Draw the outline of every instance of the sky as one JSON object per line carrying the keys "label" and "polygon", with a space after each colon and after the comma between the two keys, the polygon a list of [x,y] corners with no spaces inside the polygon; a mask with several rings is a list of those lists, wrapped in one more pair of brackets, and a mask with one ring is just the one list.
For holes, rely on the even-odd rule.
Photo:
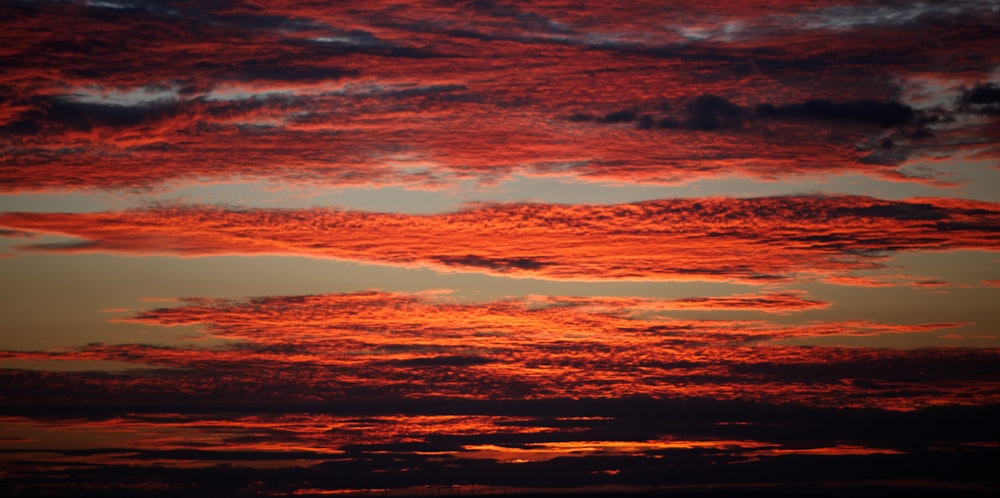
{"label": "sky", "polygon": [[994,468],[1000,454],[1000,167],[1000,1],[941,2],[822,0],[584,2],[410,1],[326,2],[16,1],[0,7],[0,495],[267,496],[728,492],[763,490],[819,494],[908,492],[989,495],[1000,488]]}

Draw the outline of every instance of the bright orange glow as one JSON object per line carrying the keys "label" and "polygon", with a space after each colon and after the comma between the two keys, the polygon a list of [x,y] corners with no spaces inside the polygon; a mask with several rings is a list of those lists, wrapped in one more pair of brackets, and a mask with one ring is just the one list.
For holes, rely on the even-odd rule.
{"label": "bright orange glow", "polygon": [[106,251],[139,254],[171,254],[197,256],[220,254],[286,254],[402,265],[428,265],[438,268],[553,279],[716,279],[763,283],[803,273],[825,276],[878,267],[879,253],[889,246],[894,250],[998,249],[1000,240],[995,228],[1000,222],[1000,207],[996,203],[925,198],[919,202],[884,201],[865,197],[809,197],[744,199],[717,198],[659,201],[609,206],[525,204],[486,205],[451,214],[423,216],[324,210],[230,210],[211,207],[172,207],[122,212],[67,214],[43,213],[0,213],[0,225],[21,230],[63,234],[83,238],[83,243],[52,246],[40,245],[33,249],[60,252]]}
{"label": "bright orange glow", "polygon": [[[127,320],[150,325],[201,325],[210,336],[236,341],[227,347],[215,349],[93,344],[82,348],[47,352],[3,352],[3,359],[22,361],[115,361],[185,370],[209,368],[228,372],[228,380],[173,382],[171,391],[239,399],[227,391],[238,385],[266,398],[304,402],[361,391],[386,392],[409,398],[513,399],[647,397],[736,399],[905,410],[944,404],[983,404],[997,401],[996,380],[957,373],[901,380],[879,380],[883,374],[869,370],[866,362],[949,362],[966,357],[970,368],[996,360],[997,350],[893,350],[792,347],[771,345],[769,341],[797,337],[846,336],[934,331],[961,326],[954,323],[901,325],[853,321],[782,325],[763,320],[687,320],[636,315],[636,310],[669,309],[676,303],[726,303],[726,299],[669,301],[590,298],[551,298],[458,304],[435,296],[366,292],[359,293],[259,298],[243,301],[192,299],[177,307],[149,310]],[[123,384],[87,377],[73,380],[84,390],[165,389],[152,378],[133,378]],[[786,303],[788,295],[736,296],[738,306]],[[281,393],[257,390],[274,381],[286,386]],[[795,371],[811,376],[801,380]]]}

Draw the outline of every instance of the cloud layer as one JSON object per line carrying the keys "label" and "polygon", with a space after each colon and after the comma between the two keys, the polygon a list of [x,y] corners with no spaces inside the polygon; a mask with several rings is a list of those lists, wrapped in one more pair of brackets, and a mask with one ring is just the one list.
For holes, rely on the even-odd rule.
{"label": "cloud layer", "polygon": [[563,175],[614,183],[675,183],[736,174],[759,178],[854,172],[893,180],[941,183],[948,179],[904,169],[909,161],[946,157],[997,158],[992,71],[998,64],[992,41],[998,23],[988,1],[939,6],[899,2],[872,10],[849,2],[759,4],[751,6],[684,4],[622,8],[561,2],[518,6],[488,1],[445,6],[424,2],[312,7],[234,2],[211,6],[166,2],[70,4],[17,2],[3,7],[8,33],[5,55],[10,68],[0,80],[6,97],[0,105],[0,189],[13,192],[94,187],[146,189],[177,181],[261,179],[331,185],[401,185],[432,189],[467,178],[486,183],[512,175]]}
{"label": "cloud layer", "polygon": [[[822,305],[798,295],[780,294],[675,300],[551,297],[479,303],[451,302],[447,296],[374,292],[266,297],[244,300],[188,299],[174,307],[147,310],[126,319],[153,326],[200,325],[208,336],[232,341],[216,348],[104,344],[52,351],[6,351],[7,362],[115,360],[154,368],[116,372],[0,371],[5,381],[0,414],[6,428],[32,438],[0,440],[1,456],[13,460],[4,485],[84,494],[112,486],[131,486],[132,495],[175,490],[258,487],[286,492],[420,486],[432,483],[511,487],[510,492],[614,484],[633,491],[652,484],[717,485],[720,479],[783,487],[807,472],[819,479],[892,475],[924,478],[923,488],[957,475],[937,463],[963,459],[963,479],[979,483],[991,470],[987,464],[995,453],[993,421],[999,399],[997,349],[887,349],[775,346],[767,340],[797,336],[932,331],[958,324],[899,325],[851,322],[782,326],[763,320],[680,320],[642,314],[694,305],[722,309],[796,310]],[[662,471],[679,466],[689,470],[664,476]],[[72,488],[53,475],[71,475]],[[127,482],[115,471],[128,464]],[[790,482],[787,465],[801,469]]]}
{"label": "cloud layer", "polygon": [[[789,293],[673,300],[562,297],[463,304],[404,294],[366,292],[307,296],[279,296],[240,301],[193,299],[179,306],[146,311],[128,320],[158,326],[201,325],[210,336],[240,341],[223,349],[177,348],[146,345],[92,345],[73,351],[5,353],[7,360],[114,360],[181,370],[166,372],[174,387],[164,385],[158,375],[142,375],[122,384],[95,378],[66,376],[43,392],[17,391],[37,403],[52,395],[69,396],[85,405],[115,404],[141,395],[178,396],[200,404],[210,399],[235,403],[247,395],[262,402],[310,403],[320,399],[362,398],[366,399],[435,397],[479,400],[600,397],[715,398],[907,410],[935,404],[978,404],[995,402],[996,383],[978,373],[995,351],[906,351],[770,346],[770,341],[793,337],[846,336],[937,331],[963,325],[958,323],[900,325],[855,321],[779,325],[766,320],[698,320],[662,317],[659,313],[694,306],[711,309],[801,310],[823,305]],[[947,370],[957,357],[963,357],[967,368]],[[107,393],[88,402],[95,389]],[[906,371],[920,364],[920,374]]]}
{"label": "cloud layer", "polygon": [[25,249],[65,253],[99,251],[138,254],[172,254],[190,256],[226,254],[288,254],[400,265],[426,265],[454,270],[557,279],[713,279],[767,282],[803,275],[828,276],[877,267],[881,257],[898,251],[975,249],[996,250],[1000,244],[1000,208],[994,203],[946,199],[892,201],[850,196],[797,196],[744,199],[716,198],[654,201],[608,206],[584,205],[515,204],[482,205],[458,212],[438,215],[414,215],[349,211],[236,209],[199,206],[170,206],[131,211],[75,214],[41,213],[9,213],[0,215],[0,224],[14,230],[56,233],[81,238],[78,242],[26,245]]}

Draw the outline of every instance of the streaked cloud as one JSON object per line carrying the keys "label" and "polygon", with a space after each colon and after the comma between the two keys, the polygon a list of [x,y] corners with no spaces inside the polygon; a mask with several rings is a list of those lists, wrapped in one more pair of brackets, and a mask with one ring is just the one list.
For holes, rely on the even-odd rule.
{"label": "streaked cloud", "polygon": [[[123,361],[154,368],[121,383],[102,376],[72,376],[48,379],[46,391],[10,391],[11,396],[72,396],[87,405],[95,389],[105,392],[102,403],[119,396],[124,404],[144,390],[199,403],[252,396],[263,402],[301,403],[316,399],[424,397],[467,399],[646,397],[737,399],[777,403],[791,400],[806,405],[874,407],[906,411],[936,403],[977,404],[995,402],[996,382],[975,373],[996,359],[995,350],[886,350],[774,345],[776,339],[925,332],[962,327],[961,323],[894,324],[851,321],[783,325],[766,320],[686,319],[636,314],[679,306],[755,307],[768,312],[791,298],[787,295],[654,301],[613,298],[550,297],[544,304],[537,298],[479,303],[456,303],[439,297],[374,292],[264,297],[244,301],[193,299],[174,307],[149,310],[121,320],[161,326],[198,325],[210,336],[238,341],[218,348],[96,344],[64,351],[4,352],[3,359],[21,361]],[[948,368],[960,357],[966,368]],[[900,390],[886,391],[885,386],[896,383]]]}
{"label": "streaked cloud", "polygon": [[326,210],[283,210],[237,209],[202,206],[168,206],[121,212],[63,214],[55,213],[9,213],[0,215],[0,224],[14,230],[47,232],[78,237],[79,241],[21,246],[27,250],[67,253],[92,251],[193,256],[224,254],[285,254],[399,265],[427,265],[442,269],[555,279],[666,279],[738,280],[763,283],[801,276],[841,276],[855,270],[878,268],[881,258],[898,251],[976,249],[997,250],[998,207],[993,203],[952,199],[889,201],[854,196],[788,196],[745,199],[718,198],[666,200],[607,206],[531,204],[487,204],[443,215],[414,215]]}
{"label": "streaked cloud", "polygon": [[[115,371],[4,370],[3,427],[31,438],[0,439],[1,458],[12,462],[7,480],[34,484],[52,472],[72,472],[74,490],[95,490],[120,481],[120,466],[128,464],[134,492],[162,491],[162,471],[170,469],[169,490],[194,483],[293,491],[307,484],[313,491],[363,489],[389,482],[397,491],[461,471],[477,486],[530,485],[546,490],[601,483],[662,484],[662,465],[686,465],[692,470],[668,482],[701,486],[710,476],[690,474],[711,467],[711,478],[770,469],[769,485],[783,487],[790,477],[779,469],[819,456],[836,458],[839,465],[891,462],[903,469],[931,457],[951,460],[958,455],[989,459],[997,450],[980,428],[996,415],[998,350],[961,348],[891,349],[776,346],[758,341],[785,335],[906,332],[947,328],[956,324],[819,323],[806,326],[782,326],[764,321],[682,320],[632,317],[633,311],[687,306],[756,307],[764,311],[783,302],[808,303],[801,295],[769,294],[710,299],[652,300],[557,297],[478,303],[451,302],[447,294],[364,293],[265,297],[246,300],[189,299],[173,307],[144,311],[130,319],[150,325],[200,324],[207,334],[239,341],[215,348],[96,344],[57,351],[5,351],[7,361],[119,362],[147,368]],[[544,477],[558,470],[568,480],[553,482]],[[921,478],[949,476],[942,471],[919,474]],[[968,466],[974,479],[987,470]],[[46,489],[62,489],[57,481],[46,481]]]}
{"label": "streaked cloud", "polygon": [[[37,439],[1,441],[11,464],[8,482],[19,484],[43,478],[50,490],[87,493],[122,483],[134,494],[219,488],[301,494],[337,492],[363,494],[380,486],[415,494],[438,491],[424,481],[449,482],[440,489],[506,493],[578,490],[582,493],[602,485],[635,492],[663,483],[662,468],[680,468],[686,471],[667,473],[667,484],[707,491],[717,488],[719,480],[738,482],[750,475],[758,476],[753,489],[778,489],[797,481],[782,470],[790,465],[826,479],[849,473],[865,475],[874,466],[888,467],[901,476],[912,477],[920,489],[953,489],[948,464],[960,463],[969,479],[988,478],[996,447],[961,429],[963,424],[988,422],[995,412],[978,408],[953,408],[931,414],[812,408],[727,402],[589,399],[531,403],[489,402],[466,405],[463,413],[446,413],[416,402],[380,406],[361,403],[323,413],[295,410],[288,413],[234,412],[224,417],[184,410],[167,413],[145,411],[68,420],[4,416],[4,426],[35,435]],[[71,473],[75,480],[46,479],[56,472]],[[171,469],[172,480],[156,480],[165,467]],[[871,489],[860,485],[843,484],[841,489]],[[880,490],[911,489],[903,483]],[[77,436],[71,441],[58,436],[67,431]],[[905,433],[915,434],[905,442],[899,438]],[[456,471],[467,479],[454,482]],[[838,467],[826,465],[835,456]],[[123,478],[122,465],[131,470]],[[522,413],[529,406],[536,414]]]}
{"label": "streaked cloud", "polygon": [[[515,175],[561,175],[616,184],[682,183],[736,173],[760,179],[857,173],[890,180],[947,183],[949,179],[933,175],[916,176],[905,166],[931,157],[998,156],[988,139],[997,119],[990,98],[997,59],[992,48],[991,4],[970,2],[948,6],[896,4],[873,8],[837,3],[783,5],[780,15],[763,6],[666,5],[629,8],[559,3],[518,6],[489,2],[450,6],[370,2],[362,6],[213,6],[105,3],[82,5],[56,2],[6,5],[9,29],[8,60],[19,69],[0,79],[8,97],[0,105],[1,144],[7,152],[0,164],[1,189],[11,192],[97,188],[153,189],[195,179],[297,181],[336,186],[392,186],[436,188],[469,179],[486,184]],[[901,85],[943,73],[962,86],[947,105],[900,101]],[[421,173],[402,172],[391,166],[400,159],[433,165]],[[559,118],[590,115],[607,126],[589,126]]]}

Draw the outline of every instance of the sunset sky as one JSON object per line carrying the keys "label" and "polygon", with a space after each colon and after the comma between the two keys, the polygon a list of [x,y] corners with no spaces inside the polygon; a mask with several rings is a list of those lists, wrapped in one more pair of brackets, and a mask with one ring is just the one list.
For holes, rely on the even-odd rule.
{"label": "sunset sky", "polygon": [[945,2],[804,0],[606,2],[396,1],[335,2],[5,1],[0,13],[0,494],[115,492],[134,496],[392,494],[782,490],[824,493],[830,489],[991,494],[1000,488],[1000,197],[1000,1]]}

